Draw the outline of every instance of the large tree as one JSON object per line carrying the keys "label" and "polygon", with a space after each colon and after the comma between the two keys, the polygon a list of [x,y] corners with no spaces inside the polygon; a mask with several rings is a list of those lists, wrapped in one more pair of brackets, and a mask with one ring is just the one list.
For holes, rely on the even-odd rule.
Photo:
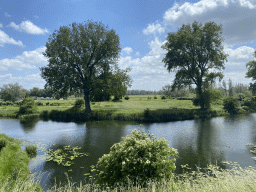
{"label": "large tree", "polygon": [[23,87],[21,86],[17,83],[13,84],[7,84],[3,85],[3,87],[1,89],[1,99],[3,99],[5,101],[11,101],[13,102],[23,99],[26,95],[25,89],[21,88]]}
{"label": "large tree", "polygon": [[[248,70],[248,72],[246,74],[246,78],[253,78],[251,79],[255,82],[249,84],[249,87],[253,94],[254,95],[256,95],[256,61],[255,60],[248,62],[246,65],[246,66]],[[254,53],[254,57],[256,58],[256,50]]]}
{"label": "large tree", "polygon": [[61,97],[65,97],[76,92],[82,91],[84,95],[85,105],[86,111],[87,113],[91,112],[89,94],[102,83],[102,74],[107,73],[112,70],[112,66],[116,65],[116,60],[118,57],[121,49],[120,46],[119,37],[112,28],[110,31],[107,26],[97,22],[87,21],[87,22],[78,24],[74,22],[72,25],[60,27],[60,29],[55,31],[49,38],[46,44],[46,49],[43,54],[48,58],[48,66],[40,68],[42,77],[46,80],[45,88],[49,87],[53,92],[57,93]]}
{"label": "large tree", "polygon": [[161,47],[167,51],[167,52],[163,61],[169,72],[176,72],[175,78],[172,87],[173,89],[195,84],[196,86],[197,95],[201,109],[205,109],[207,105],[207,94],[204,94],[207,90],[211,83],[215,81],[216,78],[222,79],[224,77],[220,70],[224,69],[224,62],[227,61],[227,56],[229,55],[224,54],[223,49],[222,43],[223,39],[221,36],[222,30],[222,26],[217,24],[213,22],[207,22],[203,27],[202,24],[195,21],[192,25],[188,24],[188,25],[183,24],[181,28],[176,32],[168,33],[167,42]]}

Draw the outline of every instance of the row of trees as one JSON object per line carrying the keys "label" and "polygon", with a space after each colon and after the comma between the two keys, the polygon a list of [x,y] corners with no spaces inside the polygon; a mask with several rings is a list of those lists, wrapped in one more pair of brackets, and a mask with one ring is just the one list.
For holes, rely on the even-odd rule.
{"label": "row of trees", "polygon": [[7,101],[15,102],[16,101],[22,100],[23,98],[30,97],[51,97],[53,96],[50,90],[44,89],[39,89],[38,87],[34,87],[34,88],[29,90],[25,89],[20,85],[17,83],[13,84],[6,84],[1,87],[0,95],[2,100]]}

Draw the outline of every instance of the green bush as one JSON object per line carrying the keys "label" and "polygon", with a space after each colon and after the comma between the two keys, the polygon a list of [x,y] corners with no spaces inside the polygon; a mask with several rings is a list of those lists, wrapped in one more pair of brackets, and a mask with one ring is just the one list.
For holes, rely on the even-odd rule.
{"label": "green bush", "polygon": [[176,149],[169,147],[167,140],[163,139],[157,139],[151,134],[147,134],[143,131],[132,130],[132,134],[122,138],[122,141],[113,145],[110,150],[110,154],[106,154],[100,158],[96,166],[98,168],[103,168],[104,170],[99,173],[98,177],[97,182],[101,184],[106,184],[110,186],[120,183],[129,184],[130,182],[134,184],[137,182],[143,185],[150,179],[159,181],[160,182],[165,178],[170,178],[172,175],[172,173],[175,169],[175,159],[169,159],[169,157],[177,156],[178,153]]}
{"label": "green bush", "polygon": [[36,157],[37,153],[37,149],[36,145],[30,145],[26,146],[26,152],[29,158],[30,157],[31,158]]}
{"label": "green bush", "polygon": [[6,101],[6,105],[9,106],[9,105],[13,105],[13,102],[9,101]]}
{"label": "green bush", "polygon": [[157,99],[157,96],[155,94],[154,99]]}
{"label": "green bush", "polygon": [[225,99],[224,97],[223,104],[223,109],[228,112],[228,113],[232,115],[232,114],[236,114],[238,110],[238,104],[235,98],[231,97],[226,97]]}
{"label": "green bush", "polygon": [[127,96],[125,96],[125,100],[129,100],[129,97]]}
{"label": "green bush", "polygon": [[166,99],[166,96],[161,96],[161,99]]}
{"label": "green bush", "polygon": [[74,106],[75,107],[77,108],[81,108],[85,103],[84,99],[78,98],[80,99],[76,99]]}
{"label": "green bush", "polygon": [[35,103],[39,106],[43,106],[43,103],[39,101],[40,102]]}
{"label": "green bush", "polygon": [[35,101],[31,98],[25,98],[21,103],[19,110],[19,112],[17,113],[22,114],[31,114],[36,113],[36,106]]}

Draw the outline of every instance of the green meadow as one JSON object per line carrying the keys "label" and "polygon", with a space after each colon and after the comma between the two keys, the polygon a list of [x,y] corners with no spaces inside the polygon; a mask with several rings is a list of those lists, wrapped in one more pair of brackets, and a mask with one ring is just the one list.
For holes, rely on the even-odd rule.
{"label": "green meadow", "polygon": [[[176,116],[180,115],[180,118],[176,117],[169,120],[175,120],[192,119],[200,117],[200,107],[194,106],[190,98],[173,98],[161,99],[161,95],[156,95],[157,99],[154,99],[154,95],[133,95],[129,96],[129,100],[125,100],[124,97],[119,101],[91,102],[91,108],[96,120],[141,120],[145,119],[145,112],[147,116],[148,115],[147,119],[153,118],[157,115],[162,116],[154,120],[158,121],[168,121],[168,117],[161,117],[163,116],[173,116],[174,112]],[[57,112],[64,113],[68,113],[69,115],[72,113],[80,113],[84,112],[85,108],[84,106],[78,109],[74,109],[75,98],[70,98],[66,100],[36,100],[38,114],[43,114],[48,117],[52,110],[56,114]],[[19,109],[19,105],[13,104],[14,105],[3,106],[5,105],[0,106],[0,117],[5,118],[18,118],[17,113]],[[222,100],[215,101],[217,102],[212,103],[211,108],[208,112],[214,112],[214,116],[226,115],[227,114],[223,109]],[[64,117],[67,119],[68,114]]]}

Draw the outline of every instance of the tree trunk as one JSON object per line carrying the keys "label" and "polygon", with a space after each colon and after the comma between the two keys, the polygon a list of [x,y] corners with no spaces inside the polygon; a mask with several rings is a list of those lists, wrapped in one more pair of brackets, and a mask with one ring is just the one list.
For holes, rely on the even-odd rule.
{"label": "tree trunk", "polygon": [[199,99],[201,110],[204,110],[205,108],[205,103],[203,95],[203,93],[201,85],[198,86],[198,91]]}
{"label": "tree trunk", "polygon": [[91,113],[90,102],[89,97],[89,93],[85,91],[84,90],[84,94],[85,106],[85,113]]}

